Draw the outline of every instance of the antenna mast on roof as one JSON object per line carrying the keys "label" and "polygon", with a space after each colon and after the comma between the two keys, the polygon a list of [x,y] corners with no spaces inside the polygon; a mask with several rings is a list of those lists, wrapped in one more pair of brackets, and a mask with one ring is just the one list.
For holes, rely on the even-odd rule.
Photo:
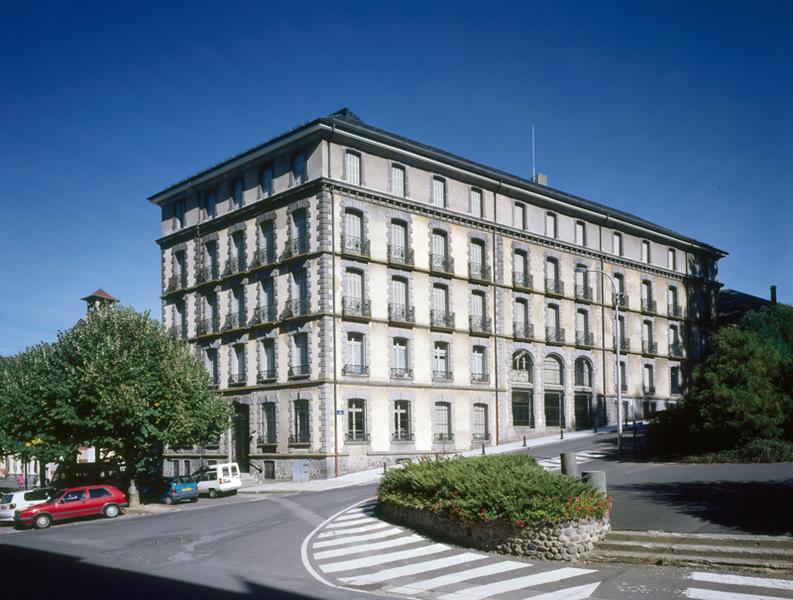
{"label": "antenna mast on roof", "polygon": [[535,127],[533,124],[531,129],[532,137],[532,181],[536,180],[535,161]]}

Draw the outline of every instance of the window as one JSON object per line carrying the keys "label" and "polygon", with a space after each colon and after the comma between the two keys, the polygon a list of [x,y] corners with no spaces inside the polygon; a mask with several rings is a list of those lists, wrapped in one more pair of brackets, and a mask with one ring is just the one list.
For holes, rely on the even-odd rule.
{"label": "window", "polygon": [[392,375],[399,377],[404,377],[409,375],[408,349],[408,342],[406,338],[394,338],[392,344]]}
{"label": "window", "polygon": [[207,280],[218,278],[219,275],[218,270],[218,249],[217,242],[213,240],[206,242],[205,247],[205,254],[204,258],[207,271],[204,275],[208,278]]}
{"label": "window", "polygon": [[205,348],[205,368],[210,377],[212,385],[218,385],[218,370],[217,349],[213,348]]}
{"label": "window", "polygon": [[576,313],[576,343],[579,345],[590,346],[594,345],[593,335],[590,333],[588,323],[588,312],[585,310],[578,310]]}
{"label": "window", "polygon": [[366,374],[367,370],[365,363],[364,335],[357,332],[348,332],[347,337],[345,374],[354,374],[359,375]]}
{"label": "window", "polygon": [[364,441],[368,440],[368,435],[366,432],[366,404],[364,399],[350,399],[348,402],[348,441]]}
{"label": "window", "polygon": [[559,265],[558,261],[554,258],[547,258],[545,264],[546,292],[559,294],[563,294],[563,285],[560,280]]}
{"label": "window", "polygon": [[653,299],[652,287],[652,283],[648,280],[643,280],[641,284],[641,296],[642,310],[649,312],[654,312],[655,308],[655,303]]}
{"label": "window", "polygon": [[592,294],[591,289],[589,286],[588,269],[586,265],[578,264],[575,269],[575,295],[578,300],[592,300]]}
{"label": "window", "polygon": [[671,316],[677,317],[681,316],[681,311],[678,302],[678,289],[674,286],[670,286],[668,289],[668,314]]}
{"label": "window", "polygon": [[182,288],[186,287],[187,275],[187,271],[185,265],[186,262],[185,251],[178,251],[174,253],[173,270],[173,274],[180,287]]}
{"label": "window", "polygon": [[437,255],[445,258],[447,255],[447,235],[445,231],[435,229],[432,233],[432,251],[434,255]]}
{"label": "window", "polygon": [[72,502],[81,501],[85,500],[85,490],[81,489],[82,490],[76,490],[65,493],[62,499],[64,503]]}
{"label": "window", "polygon": [[478,239],[472,239],[469,244],[469,272],[471,276],[480,279],[489,280],[489,270],[486,265],[485,252],[485,245],[483,241]]}
{"label": "window", "polygon": [[654,370],[653,365],[643,365],[643,390],[645,394],[655,394],[654,375]]}
{"label": "window", "polygon": [[576,221],[575,226],[575,242],[577,245],[584,246],[586,245],[586,234],[585,223],[582,221]]}
{"label": "window", "polygon": [[306,160],[305,153],[299,152],[293,157],[292,166],[293,185],[299,185],[305,182],[305,176]]}
{"label": "window", "polygon": [[543,381],[545,386],[563,386],[563,369],[560,360],[554,356],[547,356],[543,362]]}
{"label": "window", "polygon": [[641,261],[649,264],[651,261],[651,249],[649,241],[643,240],[641,244]]}
{"label": "window", "polygon": [[433,378],[443,380],[450,379],[449,364],[449,352],[448,343],[444,342],[435,342],[433,349],[433,369],[435,377]]}
{"label": "window", "polygon": [[471,215],[477,218],[483,218],[483,198],[482,191],[474,188],[475,189],[471,189],[470,196],[470,209]]}
{"label": "window", "polygon": [[297,314],[304,314],[308,312],[308,284],[306,271],[303,269],[293,272],[293,298],[298,303]]}
{"label": "window", "polygon": [[670,394],[680,394],[682,389],[681,380],[681,372],[679,366],[672,366],[670,369]]}
{"label": "window", "polygon": [[486,306],[486,297],[484,292],[480,291],[474,291],[471,295],[471,316],[479,319],[480,320],[487,315]]}
{"label": "window", "polygon": [[298,333],[293,335],[292,370],[293,376],[307,376],[309,371],[308,358],[308,333]]}
{"label": "window", "polygon": [[532,335],[530,324],[528,301],[522,297],[514,300],[513,311],[513,333],[514,337],[526,339],[531,339]]}
{"label": "window", "polygon": [[677,267],[676,262],[676,252],[674,248],[668,248],[667,255],[667,268],[671,270],[676,270]]}
{"label": "window", "polygon": [[259,254],[258,260],[258,264],[262,265],[274,262],[275,258],[274,224],[272,220],[266,220],[261,223],[258,229],[259,236],[257,253]]}
{"label": "window", "polygon": [[531,284],[529,270],[528,256],[523,250],[515,250],[513,253],[513,284],[519,287],[530,288]]}
{"label": "window", "polygon": [[274,339],[270,338],[263,338],[259,344],[259,379],[264,380],[271,380],[276,378],[275,351],[275,346]]}
{"label": "window", "polygon": [[230,354],[231,364],[230,362],[229,384],[238,384],[245,383],[246,376],[245,359],[245,344],[232,344]]}
{"label": "window", "polygon": [[679,331],[677,325],[670,325],[668,331],[668,352],[670,356],[682,356],[682,350],[680,344]]}
{"label": "window", "polygon": [[264,197],[269,197],[273,195],[273,167],[269,165],[262,169],[260,177],[260,185],[261,195]]}
{"label": "window", "polygon": [[616,286],[617,294],[625,294],[625,289],[624,276],[618,273],[612,274]]}
{"label": "window", "polygon": [[310,442],[309,404],[308,399],[299,399],[294,401],[294,432],[292,441],[299,443],[306,443]]}
{"label": "window", "polygon": [[275,306],[274,281],[272,277],[268,277],[260,280],[258,288],[259,296],[259,301],[258,314],[260,322],[267,322],[274,320]]}
{"label": "window", "polygon": [[236,179],[233,184],[232,188],[232,192],[233,208],[241,208],[243,205],[243,197],[244,185],[242,179]]}
{"label": "window", "polygon": [[345,295],[348,299],[360,304],[363,299],[363,274],[361,270],[348,268],[345,272]]}
{"label": "window", "polygon": [[488,408],[486,404],[478,403],[473,405],[472,436],[474,440],[489,440],[488,423]]}
{"label": "window", "polygon": [[472,350],[471,361],[471,379],[475,382],[479,381],[480,382],[487,381],[486,354],[486,348],[483,346],[474,346]]}
{"label": "window", "polygon": [[433,206],[445,208],[446,204],[446,181],[442,178],[438,177],[434,177],[432,181],[432,202]]}
{"label": "window", "polygon": [[433,310],[445,313],[448,311],[448,288],[442,284],[433,284]]}
{"label": "window", "polygon": [[625,317],[621,314],[618,321],[618,330],[620,341],[620,349],[627,349],[628,345],[628,341],[626,337],[625,330]]}
{"label": "window", "polygon": [[344,216],[344,231],[342,251],[360,255],[368,255],[368,251],[364,246],[362,238],[363,226],[362,228],[363,216],[358,210],[346,209]]}
{"label": "window", "polygon": [[556,238],[557,236],[557,218],[554,213],[548,212],[546,215],[546,224],[545,233],[547,237]]}
{"label": "window", "polygon": [[642,337],[643,351],[646,353],[655,353],[656,348],[654,347],[656,346],[653,340],[653,325],[651,321],[643,321],[642,326]]}
{"label": "window", "polygon": [[407,292],[408,284],[406,279],[395,275],[391,280],[391,284],[392,300],[394,305],[404,308],[408,305],[408,296]]}
{"label": "window", "polygon": [[397,165],[391,165],[391,191],[393,195],[400,197],[406,197],[405,178],[405,171],[404,167]]}
{"label": "window", "polygon": [[301,253],[307,251],[308,247],[308,229],[307,214],[304,208],[292,212],[292,239],[296,241],[297,245],[295,253]]}
{"label": "window", "polygon": [[515,202],[513,206],[513,228],[524,229],[526,228],[526,208],[524,204],[519,202]]}
{"label": "window", "polygon": [[448,253],[448,239],[446,231],[435,229],[432,233],[432,244],[430,260],[430,267],[434,270],[449,273],[453,272],[453,263]]}
{"label": "window", "polygon": [[555,334],[559,327],[559,307],[554,304],[550,304],[546,306],[546,326],[549,330]]}
{"label": "window", "polygon": [[614,232],[612,236],[612,254],[618,256],[622,256],[623,253],[622,236],[619,232]]}
{"label": "window", "polygon": [[217,216],[217,196],[216,191],[212,190],[207,193],[205,197],[205,213],[207,218],[213,218]]}
{"label": "window", "polygon": [[620,361],[619,366],[619,373],[620,385],[621,391],[625,391],[628,389],[626,364],[625,361]]}
{"label": "window", "polygon": [[98,499],[113,496],[107,489],[101,488],[95,489],[89,489],[89,499]]}
{"label": "window", "polygon": [[412,254],[407,247],[408,245],[408,231],[406,222],[398,219],[393,219],[390,224],[389,260],[405,264],[412,264]]}
{"label": "window", "polygon": [[357,186],[361,185],[361,159],[359,154],[351,151],[347,151],[345,157],[345,171],[346,181],[353,185]]}
{"label": "window", "polygon": [[396,400],[394,403],[394,441],[408,441],[413,439],[411,428],[410,402],[406,400]]}
{"label": "window", "polygon": [[533,396],[531,390],[523,390],[519,392],[513,392],[512,397],[512,422],[515,427],[534,427],[533,410]]}
{"label": "window", "polygon": [[585,358],[581,357],[576,360],[575,365],[575,386],[582,387],[591,388],[593,383],[593,370],[591,364]]}
{"label": "window", "polygon": [[174,229],[180,229],[185,226],[185,212],[186,206],[184,200],[179,200],[173,203],[174,211]]}
{"label": "window", "polygon": [[433,425],[434,441],[439,442],[451,441],[453,439],[452,435],[450,414],[451,410],[450,402],[436,402],[434,406],[433,415]]}
{"label": "window", "polygon": [[246,256],[245,231],[237,231],[231,235],[230,258],[229,272],[241,272],[246,270]]}
{"label": "window", "polygon": [[277,443],[276,416],[276,406],[274,402],[266,402],[261,405],[262,413],[261,438],[261,442],[268,444],[273,444]]}

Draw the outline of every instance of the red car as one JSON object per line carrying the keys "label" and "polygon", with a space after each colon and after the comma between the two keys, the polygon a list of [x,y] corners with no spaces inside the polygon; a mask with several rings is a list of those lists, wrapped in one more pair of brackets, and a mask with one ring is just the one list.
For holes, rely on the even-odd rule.
{"label": "red car", "polygon": [[108,518],[113,518],[119,515],[128,504],[126,496],[121,490],[109,485],[92,485],[66,488],[60,491],[51,499],[46,502],[15,512],[14,519],[16,524],[26,526],[33,526],[39,529],[48,528],[53,521],[59,521],[80,518],[88,516],[103,515]]}

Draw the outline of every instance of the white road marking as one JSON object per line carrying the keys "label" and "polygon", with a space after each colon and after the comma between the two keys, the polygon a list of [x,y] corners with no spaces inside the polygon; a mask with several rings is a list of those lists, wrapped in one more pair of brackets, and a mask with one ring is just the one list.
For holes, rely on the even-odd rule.
{"label": "white road marking", "polygon": [[354,513],[346,513],[333,521],[338,522],[348,521],[372,515],[374,511],[357,511]]}
{"label": "white road marking", "polygon": [[400,577],[419,574],[454,566],[464,563],[480,560],[487,558],[486,556],[474,553],[464,553],[458,555],[436,559],[388,569],[371,574],[340,578],[340,581],[353,585],[360,585],[383,582]]}
{"label": "white road marking", "polygon": [[322,541],[313,542],[313,548],[323,548],[342,545],[393,536],[398,534],[403,536],[405,532],[399,528],[393,527],[393,528],[373,533],[349,536],[345,537],[339,537]]}
{"label": "white road marking", "polygon": [[442,544],[434,544],[409,550],[383,554],[374,556],[319,565],[320,570],[326,573],[330,573],[353,570],[361,568],[369,567],[405,559],[446,551],[449,547]]}
{"label": "white road marking", "polygon": [[320,560],[330,558],[379,550],[415,543],[424,542],[424,538],[418,535],[413,535],[389,540],[367,544],[360,544],[348,547],[334,549],[314,553],[314,560]]}
{"label": "white road marking", "polygon": [[704,572],[692,572],[689,576],[689,578],[697,581],[706,582],[769,588],[776,589],[793,591],[793,581],[769,578],[752,577],[727,574]]}
{"label": "white road marking", "polygon": [[513,561],[503,561],[498,563],[483,566],[424,580],[411,583],[404,586],[393,588],[386,591],[389,593],[408,595],[418,593],[476,578],[510,571],[531,566],[530,564]]}
{"label": "white road marking", "polygon": [[525,600],[583,600],[589,598],[601,583],[599,581],[591,584],[567,588],[526,598]]}
{"label": "white road marking", "polygon": [[362,533],[392,527],[389,523],[383,522],[349,529],[327,531],[322,533],[317,536],[318,538],[339,537],[355,533]]}
{"label": "white road marking", "polygon": [[340,529],[368,523],[372,523],[379,522],[379,520],[371,517],[363,517],[357,519],[339,523],[335,522],[326,526],[326,529]]}
{"label": "white road marking", "polygon": [[688,588],[682,592],[684,596],[697,600],[783,600],[778,596],[763,596],[752,593],[746,593],[728,592],[717,590],[712,590],[697,588]]}
{"label": "white road marking", "polygon": [[439,600],[482,600],[491,596],[527,587],[592,573],[597,571],[587,569],[569,568],[561,568],[550,571],[491,583],[462,590],[441,596]]}

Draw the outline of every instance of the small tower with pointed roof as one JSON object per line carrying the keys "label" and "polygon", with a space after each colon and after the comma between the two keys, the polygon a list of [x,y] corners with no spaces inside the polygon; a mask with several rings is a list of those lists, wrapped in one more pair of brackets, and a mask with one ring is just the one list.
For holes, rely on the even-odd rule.
{"label": "small tower with pointed roof", "polygon": [[115,304],[120,301],[100,288],[85,297],[81,298],[81,300],[85,301],[87,305],[87,314],[103,306]]}

